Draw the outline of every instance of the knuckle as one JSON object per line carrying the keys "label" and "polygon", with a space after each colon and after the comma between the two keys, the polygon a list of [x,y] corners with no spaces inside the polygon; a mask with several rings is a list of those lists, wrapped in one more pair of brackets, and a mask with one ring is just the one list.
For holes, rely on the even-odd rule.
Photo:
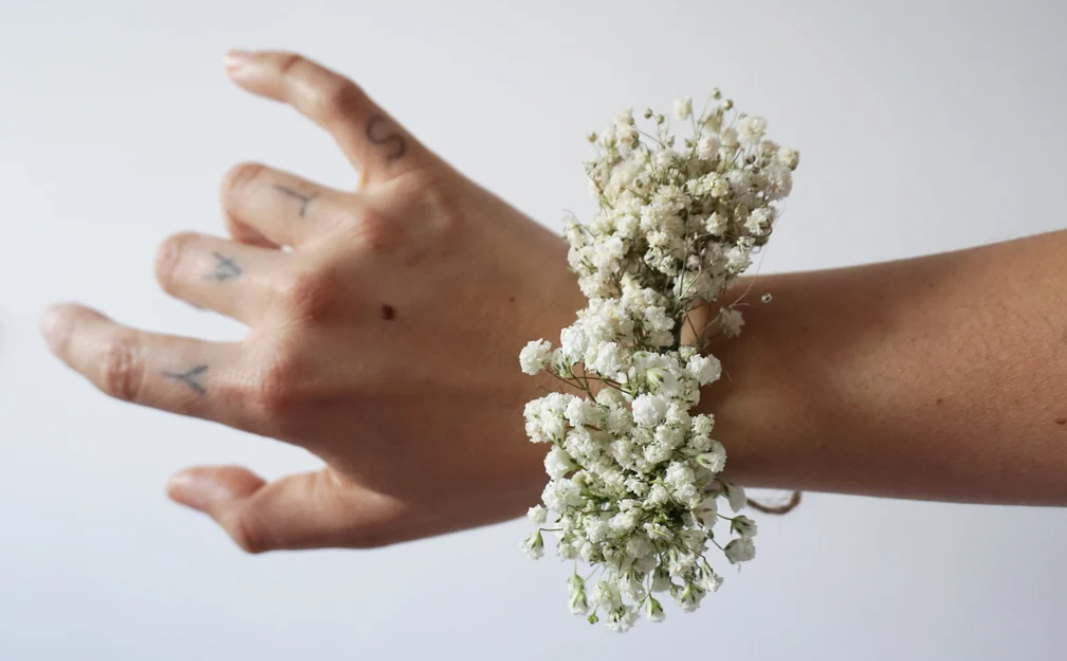
{"label": "knuckle", "polygon": [[288,353],[283,351],[276,357],[268,361],[260,370],[258,377],[254,381],[252,398],[256,409],[270,420],[277,420],[286,416],[300,404],[301,395],[299,387],[302,369],[297,360],[291,357]]}
{"label": "knuckle", "polygon": [[168,292],[173,283],[177,281],[176,275],[185,255],[191,246],[199,240],[199,236],[191,232],[183,232],[169,237],[161,244],[157,252],[155,263],[155,272],[158,280]]}
{"label": "knuckle", "polygon": [[232,167],[224,177],[220,191],[220,196],[224,206],[231,209],[236,207],[252,193],[257,180],[266,169],[263,165],[255,163],[242,163]]}
{"label": "knuckle", "polygon": [[326,270],[303,271],[279,279],[277,294],[280,300],[284,312],[289,318],[306,323],[315,323],[328,317],[333,310],[338,295],[332,278]]}
{"label": "knuckle", "polygon": [[141,343],[133,332],[120,332],[110,339],[105,349],[101,371],[101,388],[106,394],[123,401],[137,401],[144,377],[144,366],[141,350]]}
{"label": "knuckle", "polygon": [[364,211],[356,216],[351,224],[351,231],[355,244],[368,253],[375,254],[385,254],[395,251],[404,238],[400,225],[382,214],[371,211]]}
{"label": "knuckle", "polygon": [[288,75],[296,68],[306,63],[307,61],[304,57],[295,53],[288,52],[280,54],[279,67],[279,71],[282,76]]}
{"label": "knuckle", "polygon": [[263,553],[274,548],[271,536],[253,510],[249,507],[243,507],[235,511],[228,522],[227,529],[230,535],[239,548],[246,553],[254,555]]}
{"label": "knuckle", "polygon": [[350,120],[357,115],[364,104],[365,96],[361,88],[347,78],[335,77],[328,83],[324,83],[314,96],[315,112],[326,124],[338,123]]}

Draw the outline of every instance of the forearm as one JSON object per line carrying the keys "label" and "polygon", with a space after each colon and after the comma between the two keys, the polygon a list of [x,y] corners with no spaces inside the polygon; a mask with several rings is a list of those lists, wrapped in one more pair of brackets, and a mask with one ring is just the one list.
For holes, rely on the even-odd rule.
{"label": "forearm", "polygon": [[748,307],[743,336],[712,346],[729,376],[707,388],[701,408],[717,414],[717,435],[729,452],[727,475],[745,485],[964,501],[1067,505],[1067,231],[968,250],[846,269],[759,277],[752,290],[753,299],[765,291],[773,293],[773,303]]}

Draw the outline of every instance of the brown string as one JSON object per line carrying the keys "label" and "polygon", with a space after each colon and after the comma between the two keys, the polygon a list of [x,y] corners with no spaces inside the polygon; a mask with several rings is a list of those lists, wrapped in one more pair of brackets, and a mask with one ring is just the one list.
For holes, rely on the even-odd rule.
{"label": "brown string", "polygon": [[754,509],[762,513],[776,515],[783,515],[789,513],[798,506],[801,500],[801,491],[794,491],[788,502],[784,504],[775,506],[762,504],[752,500],[748,500],[747,504]]}

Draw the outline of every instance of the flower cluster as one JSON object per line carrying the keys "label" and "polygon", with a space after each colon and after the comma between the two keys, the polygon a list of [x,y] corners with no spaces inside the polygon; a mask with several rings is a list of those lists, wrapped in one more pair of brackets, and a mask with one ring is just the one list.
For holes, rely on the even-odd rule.
{"label": "flower cluster", "polygon": [[[678,147],[667,116],[644,111],[652,132],[641,131],[630,110],[620,113],[600,136],[590,135],[599,155],[585,167],[600,210],[586,226],[569,216],[564,222],[571,266],[589,303],[572,326],[562,330],[558,347],[543,339],[530,342],[520,353],[520,369],[533,376],[546,370],[569,386],[569,392],[555,392],[528,403],[525,410],[526,430],[531,442],[549,444],[544,467],[551,478],[528,518],[539,527],[521,545],[532,558],[542,557],[545,531],[558,535],[557,555],[590,564],[593,572],[583,578],[576,570],[570,581],[570,610],[622,632],[628,629],[642,611],[652,621],[663,620],[664,610],[657,594],[667,592],[687,612],[695,610],[705,595],[718,589],[722,580],[704,556],[712,544],[733,564],[753,559],[756,523],[738,513],[746,504],[744,489],[720,477],[726,463],[725,449],[713,438],[714,416],[690,413],[700,400],[700,388],[720,379],[721,364],[704,350],[711,335],[736,336],[744,323],[737,303],[723,303],[724,295],[769,237],[779,213],[779,202],[789,194],[799,154],[765,138],[767,123],[762,117],[741,115],[716,90],[704,111],[695,115],[690,99],[676,101],[673,114],[693,129]],[[690,313],[701,307],[717,312],[699,331]],[[720,512],[721,498],[735,516]]]}

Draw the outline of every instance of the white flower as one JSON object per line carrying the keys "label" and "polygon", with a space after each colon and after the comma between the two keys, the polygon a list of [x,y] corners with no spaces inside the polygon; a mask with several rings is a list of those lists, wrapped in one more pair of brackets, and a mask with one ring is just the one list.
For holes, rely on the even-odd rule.
{"label": "white flower", "polygon": [[558,479],[563,477],[576,467],[567,452],[558,446],[554,446],[547,454],[544,461],[546,471],[551,478]]}
{"label": "white flower", "polygon": [[713,571],[709,570],[705,570],[700,574],[696,583],[699,587],[707,593],[716,593],[724,580]]}
{"label": "white flower", "polygon": [[670,499],[670,494],[665,487],[659,484],[655,484],[650,488],[648,496],[644,504],[649,507],[653,507],[666,504]]}
{"label": "white flower", "polygon": [[714,416],[711,414],[699,414],[692,417],[692,430],[693,434],[707,436],[713,431],[714,425]]}
{"label": "white flower", "polygon": [[772,208],[768,207],[763,207],[754,210],[746,221],[745,226],[748,231],[754,234],[762,234],[773,221],[774,217],[774,212]]}
{"label": "white flower", "polygon": [[687,485],[692,485],[695,476],[691,468],[684,463],[675,461],[668,466],[663,479],[664,484],[669,488],[676,490],[680,489]]}
{"label": "white flower", "polygon": [[741,511],[747,505],[747,500],[745,492],[743,488],[730,482],[723,481],[722,484],[724,494],[727,498],[730,507],[735,513]]}
{"label": "white flower", "polygon": [[633,625],[637,618],[637,614],[632,608],[622,607],[615,610],[610,611],[606,620],[606,626],[611,630],[622,633],[628,631]]}
{"label": "white flower", "polygon": [[565,479],[551,480],[543,491],[542,499],[546,507],[557,512],[562,512],[566,507],[579,505],[582,501],[580,490],[571,480]]}
{"label": "white flower", "polygon": [[758,529],[756,522],[742,515],[734,518],[731,524],[731,529],[739,534],[743,538],[751,538],[756,536]]}
{"label": "white flower", "polygon": [[672,594],[684,612],[693,612],[699,607],[700,603],[705,595],[704,591],[690,582],[683,587],[675,585],[672,589]]}
{"label": "white flower", "polygon": [[767,122],[764,118],[756,116],[746,116],[739,121],[737,125],[737,134],[739,143],[747,149],[758,145],[764,134],[767,126]]}
{"label": "white flower", "polygon": [[671,577],[668,571],[663,567],[661,566],[656,568],[653,574],[653,579],[651,591],[654,592],[663,592],[668,590],[671,585]]}
{"label": "white flower", "polygon": [[697,155],[701,158],[707,160],[712,160],[717,158],[719,150],[722,144],[716,135],[705,135],[698,141],[696,151]]}
{"label": "white flower", "polygon": [[584,587],[584,581],[576,574],[569,579],[571,591],[571,595],[569,603],[569,610],[576,615],[585,615],[589,609]]}
{"label": "white flower", "polygon": [[649,541],[642,535],[633,535],[627,540],[626,547],[626,554],[632,558],[638,559],[647,557],[654,553],[655,549]]}
{"label": "white flower", "polygon": [[789,168],[781,165],[773,165],[768,167],[765,173],[767,181],[766,193],[768,200],[775,201],[788,196],[792,188],[792,176]]}
{"label": "white flower", "polygon": [[559,557],[564,560],[574,560],[577,556],[577,552],[573,545],[567,542],[562,542],[562,541],[556,544],[556,552]]}
{"label": "white flower", "polygon": [[753,541],[749,538],[739,538],[733,540],[727,544],[724,550],[726,556],[729,561],[734,564],[749,561],[754,559],[756,551]]}
{"label": "white flower", "polygon": [[520,353],[520,367],[523,372],[530,375],[535,375],[539,373],[547,367],[551,353],[551,343],[542,339],[529,342]]}
{"label": "white flower", "polygon": [[778,154],[778,158],[779,162],[787,167],[791,170],[795,170],[799,162],[799,154],[796,149],[782,147]]}
{"label": "white flower", "polygon": [[561,331],[561,351],[564,357],[571,363],[577,362],[581,360],[586,350],[588,343],[588,339],[583,329],[577,326],[571,326]]}
{"label": "white flower", "polygon": [[595,602],[601,607],[607,610],[613,610],[619,608],[622,604],[622,598],[616,585],[613,581],[601,580],[597,584],[592,596]]}
{"label": "white flower", "polygon": [[620,513],[611,518],[608,522],[609,527],[616,533],[629,533],[637,526],[637,515],[634,511]]}
{"label": "white flower", "polygon": [[627,571],[624,575],[619,577],[618,582],[620,594],[626,598],[636,601],[642,599],[645,595],[645,591],[640,577],[636,575],[631,571]]}
{"label": "white flower", "polygon": [[589,518],[585,522],[585,529],[590,541],[596,543],[606,540],[610,536],[611,530],[607,522],[602,520]]}
{"label": "white flower", "polygon": [[651,540],[658,541],[669,541],[673,539],[673,535],[667,527],[659,523],[650,522],[644,524],[643,528]]}
{"label": "white flower", "polygon": [[748,268],[752,262],[750,251],[740,245],[736,245],[727,251],[727,266],[733,273],[740,273]]}
{"label": "white flower", "polygon": [[569,403],[565,411],[565,415],[570,425],[574,427],[582,427],[587,425],[594,426],[598,426],[603,416],[601,412],[593,403],[586,399],[576,398]]}
{"label": "white flower", "polygon": [[697,354],[691,357],[688,362],[686,368],[691,375],[696,379],[701,386],[715,382],[721,377],[721,363],[716,357],[711,355],[705,356]]}
{"label": "white flower", "polygon": [[635,398],[632,405],[633,419],[638,425],[642,425],[646,427],[653,427],[662,422],[667,410],[667,400],[661,396],[644,394]]}
{"label": "white flower", "polygon": [[723,145],[730,149],[736,149],[739,145],[739,140],[738,133],[733,127],[720,132],[720,137]]}
{"label": "white flower", "polygon": [[695,516],[705,528],[712,528],[718,520],[718,510],[717,499],[714,497],[710,497],[703,500],[700,504],[693,512]]}
{"label": "white flower", "polygon": [[600,375],[612,378],[627,369],[629,360],[629,355],[625,348],[613,342],[604,342],[597,347],[594,359],[587,365],[590,369]]}
{"label": "white flower", "polygon": [[540,559],[543,555],[543,539],[539,530],[530,535],[523,541],[522,548],[530,559]]}
{"label": "white flower", "polygon": [[654,436],[655,442],[660,443],[672,450],[679,448],[684,444],[685,439],[682,431],[673,426],[667,425],[662,425],[656,428]]}
{"label": "white flower", "polygon": [[727,222],[724,217],[717,213],[710,214],[705,221],[705,228],[711,235],[719,236],[723,234],[727,227]]}
{"label": "white flower", "polygon": [[646,601],[645,610],[646,617],[653,622],[660,622],[664,619],[665,615],[660,602],[653,598],[650,595]]}
{"label": "white flower", "polygon": [[683,98],[675,100],[673,108],[675,116],[683,120],[689,118],[692,114],[692,102],[691,98]]}
{"label": "white flower", "polygon": [[727,337],[738,337],[744,324],[744,322],[741,312],[732,308],[722,308],[719,319],[723,334]]}
{"label": "white flower", "polygon": [[547,510],[541,505],[532,506],[528,511],[527,516],[531,523],[538,525],[544,524],[547,519]]}
{"label": "white flower", "polygon": [[701,501],[701,494],[694,484],[683,484],[674,490],[674,495],[675,499],[684,505],[691,508],[696,506]]}
{"label": "white flower", "polygon": [[699,464],[713,473],[719,473],[725,468],[726,458],[725,448],[717,441],[713,440],[709,440],[707,444],[707,451],[698,455],[696,459]]}

